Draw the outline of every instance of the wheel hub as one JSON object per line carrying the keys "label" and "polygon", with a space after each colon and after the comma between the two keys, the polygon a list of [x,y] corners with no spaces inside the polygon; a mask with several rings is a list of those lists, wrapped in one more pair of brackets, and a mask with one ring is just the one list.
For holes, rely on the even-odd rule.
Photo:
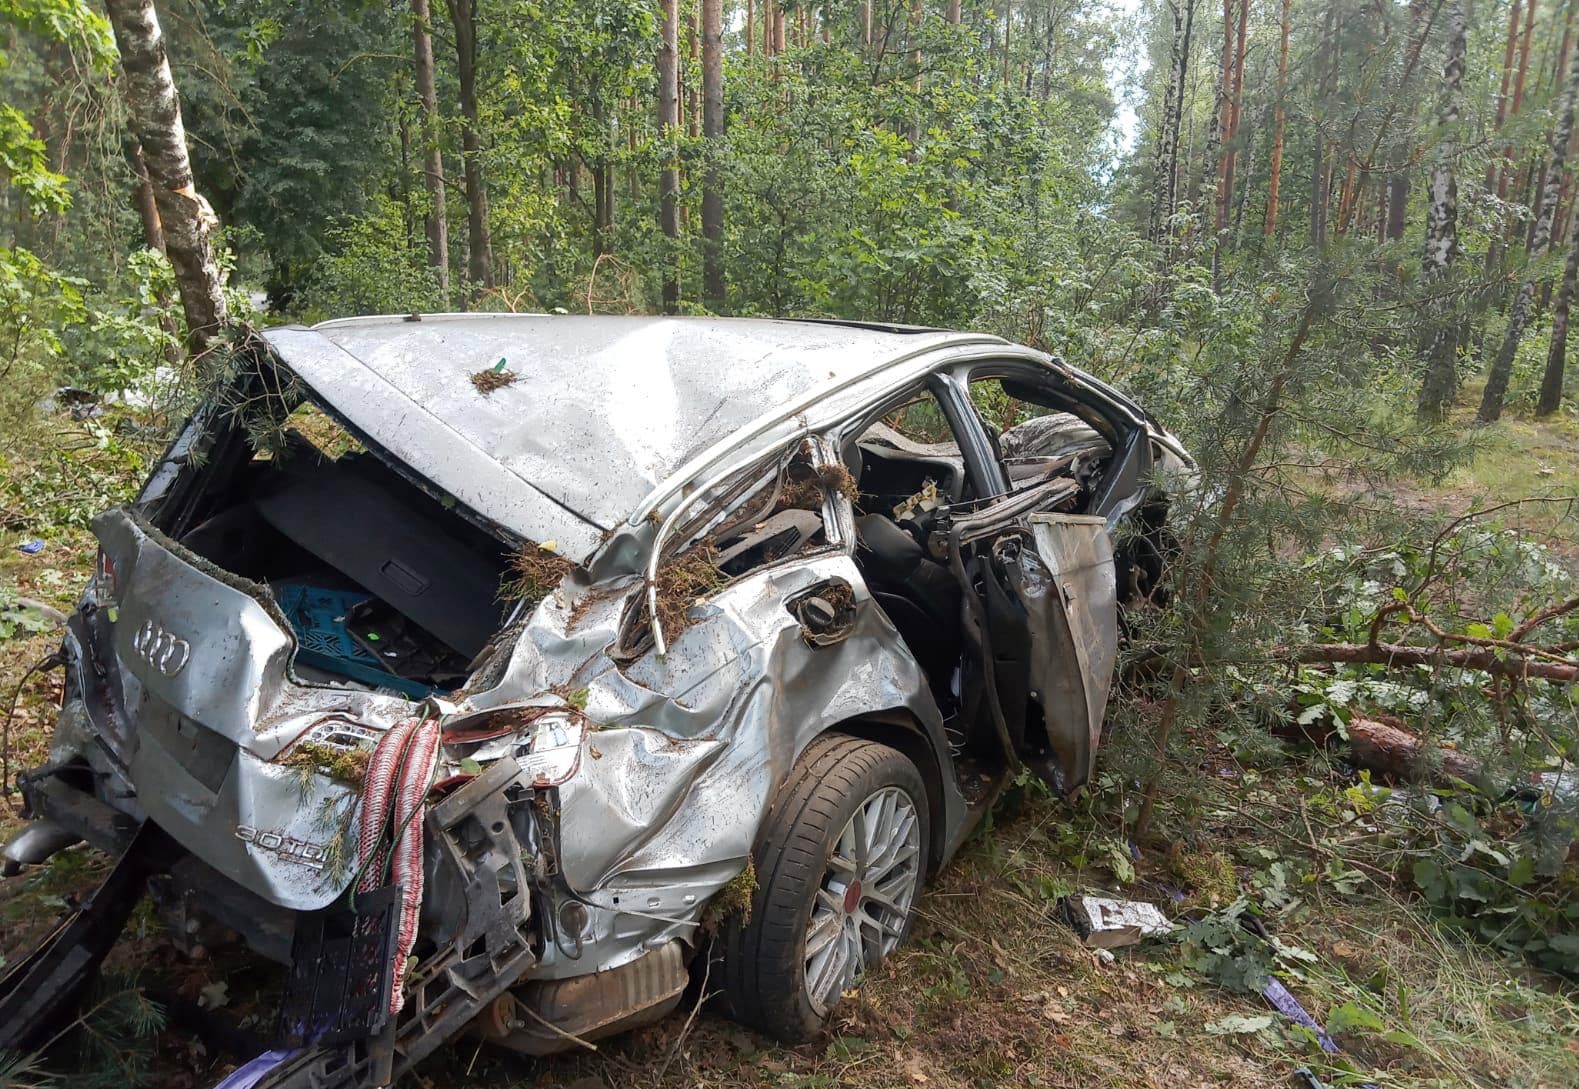
{"label": "wheel hub", "polygon": [[831,850],[825,873],[807,922],[804,968],[808,999],[818,1014],[824,1014],[862,974],[875,967],[899,943],[921,885],[920,819],[914,801],[903,789],[890,785],[871,794],[856,809]]}

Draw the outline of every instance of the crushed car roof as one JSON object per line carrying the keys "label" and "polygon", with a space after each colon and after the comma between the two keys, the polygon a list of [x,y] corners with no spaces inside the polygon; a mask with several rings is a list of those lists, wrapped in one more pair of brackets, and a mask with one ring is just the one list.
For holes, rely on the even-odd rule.
{"label": "crushed car roof", "polygon": [[[602,536],[693,457],[809,392],[879,370],[885,364],[941,345],[986,339],[977,334],[765,319],[476,314],[367,317],[269,330],[263,334],[282,361],[355,428],[480,515],[530,540],[554,539],[567,555],[584,560]],[[485,394],[472,382],[472,375],[499,368],[513,377]]]}

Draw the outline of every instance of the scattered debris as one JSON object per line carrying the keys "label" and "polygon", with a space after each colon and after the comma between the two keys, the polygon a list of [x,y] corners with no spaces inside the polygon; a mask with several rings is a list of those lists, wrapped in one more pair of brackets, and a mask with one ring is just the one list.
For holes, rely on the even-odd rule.
{"label": "scattered debris", "polygon": [[1337,1053],[1339,1049],[1333,1040],[1305,1009],[1278,978],[1271,977],[1261,992],[1270,1005],[1289,1020],[1310,1030],[1315,1036],[1322,1051],[1331,1054]]}
{"label": "scattered debris", "polygon": [[24,554],[29,555],[34,555],[40,553],[45,547],[45,541],[41,539],[29,539],[18,544],[17,549]]}
{"label": "scattered debris", "polygon": [[536,602],[554,590],[575,565],[558,551],[556,541],[538,543],[527,542],[509,561],[509,569],[513,577],[507,579],[500,588],[500,597],[513,601],[523,600]]}
{"label": "scattered debris", "polygon": [[693,603],[719,589],[728,581],[728,576],[717,567],[717,549],[705,540],[683,554],[676,556],[659,566],[656,577],[658,619],[666,640],[672,643],[688,625],[687,612]]}
{"label": "scattered debris", "polygon": [[371,751],[363,748],[343,749],[309,740],[296,746],[282,762],[285,766],[303,769],[320,770],[336,781],[359,787],[365,779]]}
{"label": "scattered debris", "polygon": [[844,465],[835,463],[819,465],[816,469],[817,478],[823,487],[844,496],[852,504],[859,500],[859,488],[852,474]]}
{"label": "scattered debris", "polygon": [[1087,896],[1070,896],[1059,902],[1066,920],[1089,949],[1111,949],[1139,943],[1143,938],[1163,935],[1172,931],[1172,922],[1156,907],[1148,903]]}
{"label": "scattered debris", "polygon": [[471,382],[476,389],[485,396],[496,390],[513,384],[519,378],[516,373],[505,369],[506,359],[502,357],[494,367],[473,373],[470,377]]}
{"label": "scattered debris", "polygon": [[758,881],[753,861],[748,859],[745,868],[715,893],[705,911],[700,924],[703,930],[712,933],[716,932],[720,924],[733,917],[741,927],[749,922],[752,914],[752,900],[758,888]]}

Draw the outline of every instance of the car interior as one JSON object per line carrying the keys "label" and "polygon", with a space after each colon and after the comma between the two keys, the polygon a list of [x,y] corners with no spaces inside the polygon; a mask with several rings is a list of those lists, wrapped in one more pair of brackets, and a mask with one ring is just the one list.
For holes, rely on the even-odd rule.
{"label": "car interior", "polygon": [[1092,423],[1051,402],[1039,403],[994,378],[971,383],[975,413],[1010,486],[1008,496],[976,496],[963,454],[938,401],[927,391],[859,426],[843,445],[843,462],[856,483],[857,562],[871,591],[920,665],[942,713],[961,779],[968,801],[982,799],[978,769],[1000,767],[1006,758],[991,719],[999,715],[1014,747],[1034,754],[1039,733],[1026,727],[1040,718],[1030,684],[1028,619],[1011,587],[1022,541],[1016,533],[993,534],[963,546],[956,568],[947,542],[950,522],[996,509],[1022,494],[1033,502],[1029,510],[1087,513],[1100,498],[1103,475],[1112,459],[1112,446]]}

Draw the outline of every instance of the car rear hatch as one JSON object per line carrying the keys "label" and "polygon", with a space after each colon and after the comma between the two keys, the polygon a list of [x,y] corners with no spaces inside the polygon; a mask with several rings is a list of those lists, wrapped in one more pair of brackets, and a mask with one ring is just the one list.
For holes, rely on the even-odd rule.
{"label": "car rear hatch", "polygon": [[297,641],[267,591],[210,565],[126,510],[101,515],[94,527],[113,575],[112,604],[106,602],[125,705],[136,724],[129,769],[140,801],[149,817],[195,855],[264,898],[296,911],[328,905],[350,883],[356,851],[354,817],[359,795],[355,782],[333,778],[314,761],[292,762],[291,754],[310,744],[315,755],[364,746],[413,708],[399,695],[297,684],[289,672]]}

